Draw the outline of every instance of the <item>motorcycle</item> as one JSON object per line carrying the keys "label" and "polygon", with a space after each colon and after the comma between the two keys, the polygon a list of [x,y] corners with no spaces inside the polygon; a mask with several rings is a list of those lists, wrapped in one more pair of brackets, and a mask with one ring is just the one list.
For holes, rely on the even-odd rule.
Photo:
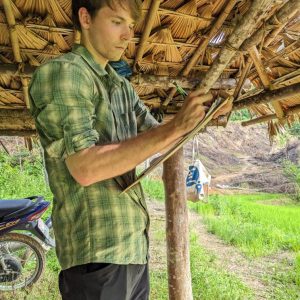
{"label": "motorcycle", "polygon": [[50,233],[52,227],[51,216],[44,222],[41,217],[51,203],[40,196],[33,196],[27,198],[15,200],[0,200],[0,291],[11,291],[30,286],[36,282],[41,276],[45,268],[46,259],[45,258],[45,252],[55,246],[55,242]]}

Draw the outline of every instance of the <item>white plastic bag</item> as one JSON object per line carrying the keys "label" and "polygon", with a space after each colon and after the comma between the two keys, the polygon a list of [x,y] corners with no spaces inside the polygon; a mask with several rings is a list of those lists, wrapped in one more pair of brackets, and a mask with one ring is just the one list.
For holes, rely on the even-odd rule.
{"label": "white plastic bag", "polygon": [[188,168],[188,173],[186,179],[186,184],[187,200],[196,201],[203,199],[207,195],[207,191],[204,190],[208,188],[211,180],[211,176],[206,169],[202,163],[199,158],[200,151],[199,147],[199,143],[197,137],[194,137],[193,143],[192,164]]}

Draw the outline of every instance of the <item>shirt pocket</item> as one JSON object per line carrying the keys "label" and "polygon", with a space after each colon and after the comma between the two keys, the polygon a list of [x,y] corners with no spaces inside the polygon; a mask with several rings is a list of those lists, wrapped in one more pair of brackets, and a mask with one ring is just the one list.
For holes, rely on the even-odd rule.
{"label": "shirt pocket", "polygon": [[129,112],[117,114],[116,119],[118,136],[120,140],[124,140],[133,137],[137,135],[137,121],[135,111],[127,111]]}

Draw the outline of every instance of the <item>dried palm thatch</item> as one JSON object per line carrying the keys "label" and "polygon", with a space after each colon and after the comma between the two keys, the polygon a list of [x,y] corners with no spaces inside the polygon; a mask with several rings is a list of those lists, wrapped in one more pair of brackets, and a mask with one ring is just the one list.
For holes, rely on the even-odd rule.
{"label": "dried palm thatch", "polygon": [[[169,25],[173,38],[184,38],[182,39],[188,38],[194,33],[201,29],[205,28],[211,22],[196,18],[189,18],[182,16],[167,16],[162,23],[164,25]],[[177,9],[176,11],[187,15],[194,16],[198,16],[196,1],[192,0]],[[211,16],[209,14],[209,19]]]}
{"label": "dried palm thatch", "polygon": [[[249,100],[263,90],[279,90],[300,83],[300,44],[299,39],[300,23],[299,0],[260,0],[212,0],[208,1],[200,0],[144,0],[143,4],[142,15],[135,27],[135,36],[123,56],[131,66],[135,65],[135,72],[161,77],[168,76],[197,77],[210,86],[214,80],[221,79],[225,84],[219,88],[235,95],[235,104],[245,99]],[[32,76],[24,70],[30,66],[36,67],[59,55],[68,52],[75,41],[80,42],[80,35],[72,30],[71,11],[71,0],[4,0],[0,5],[0,107],[7,110],[19,107],[27,108],[26,83],[25,79]],[[269,122],[269,132],[273,134],[280,130],[283,124],[289,124],[298,119],[299,110],[295,109],[300,103],[300,96],[294,95],[277,101],[282,113],[279,122],[272,105],[258,103],[250,108],[255,122],[261,120]],[[182,100],[169,90],[162,88],[158,89],[144,83],[143,87],[135,86],[138,93],[147,103],[170,102],[165,108],[167,115],[169,107],[174,113],[174,107],[180,106]],[[239,30],[243,20],[248,17],[252,10],[260,11],[256,4],[264,5],[264,9],[257,17],[250,20],[251,30],[247,31]],[[241,48],[237,40],[253,44],[257,47],[256,60],[253,64],[253,50],[248,47]],[[233,78],[237,85],[232,87],[228,84]],[[245,81],[252,84],[244,85]],[[253,90],[247,91],[250,86]]]}
{"label": "dried palm thatch", "polygon": [[[150,37],[149,36],[148,42],[151,44],[147,47],[145,52],[150,52],[154,54],[155,55],[160,54],[164,56],[163,60],[165,61],[174,62],[181,62],[182,58],[178,49],[174,44],[174,41],[171,32],[168,28],[164,28],[155,33]],[[161,45],[155,44],[153,43],[161,43]]]}

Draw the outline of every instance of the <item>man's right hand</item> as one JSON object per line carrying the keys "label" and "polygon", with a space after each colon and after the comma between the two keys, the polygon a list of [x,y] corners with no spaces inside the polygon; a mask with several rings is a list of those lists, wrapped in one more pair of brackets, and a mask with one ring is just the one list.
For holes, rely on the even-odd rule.
{"label": "man's right hand", "polygon": [[194,129],[197,125],[205,116],[205,114],[208,108],[202,104],[213,99],[213,95],[211,93],[203,94],[203,90],[199,89],[190,93],[186,98],[182,107],[176,115],[172,121],[176,130],[180,131],[181,135],[185,135]]}

